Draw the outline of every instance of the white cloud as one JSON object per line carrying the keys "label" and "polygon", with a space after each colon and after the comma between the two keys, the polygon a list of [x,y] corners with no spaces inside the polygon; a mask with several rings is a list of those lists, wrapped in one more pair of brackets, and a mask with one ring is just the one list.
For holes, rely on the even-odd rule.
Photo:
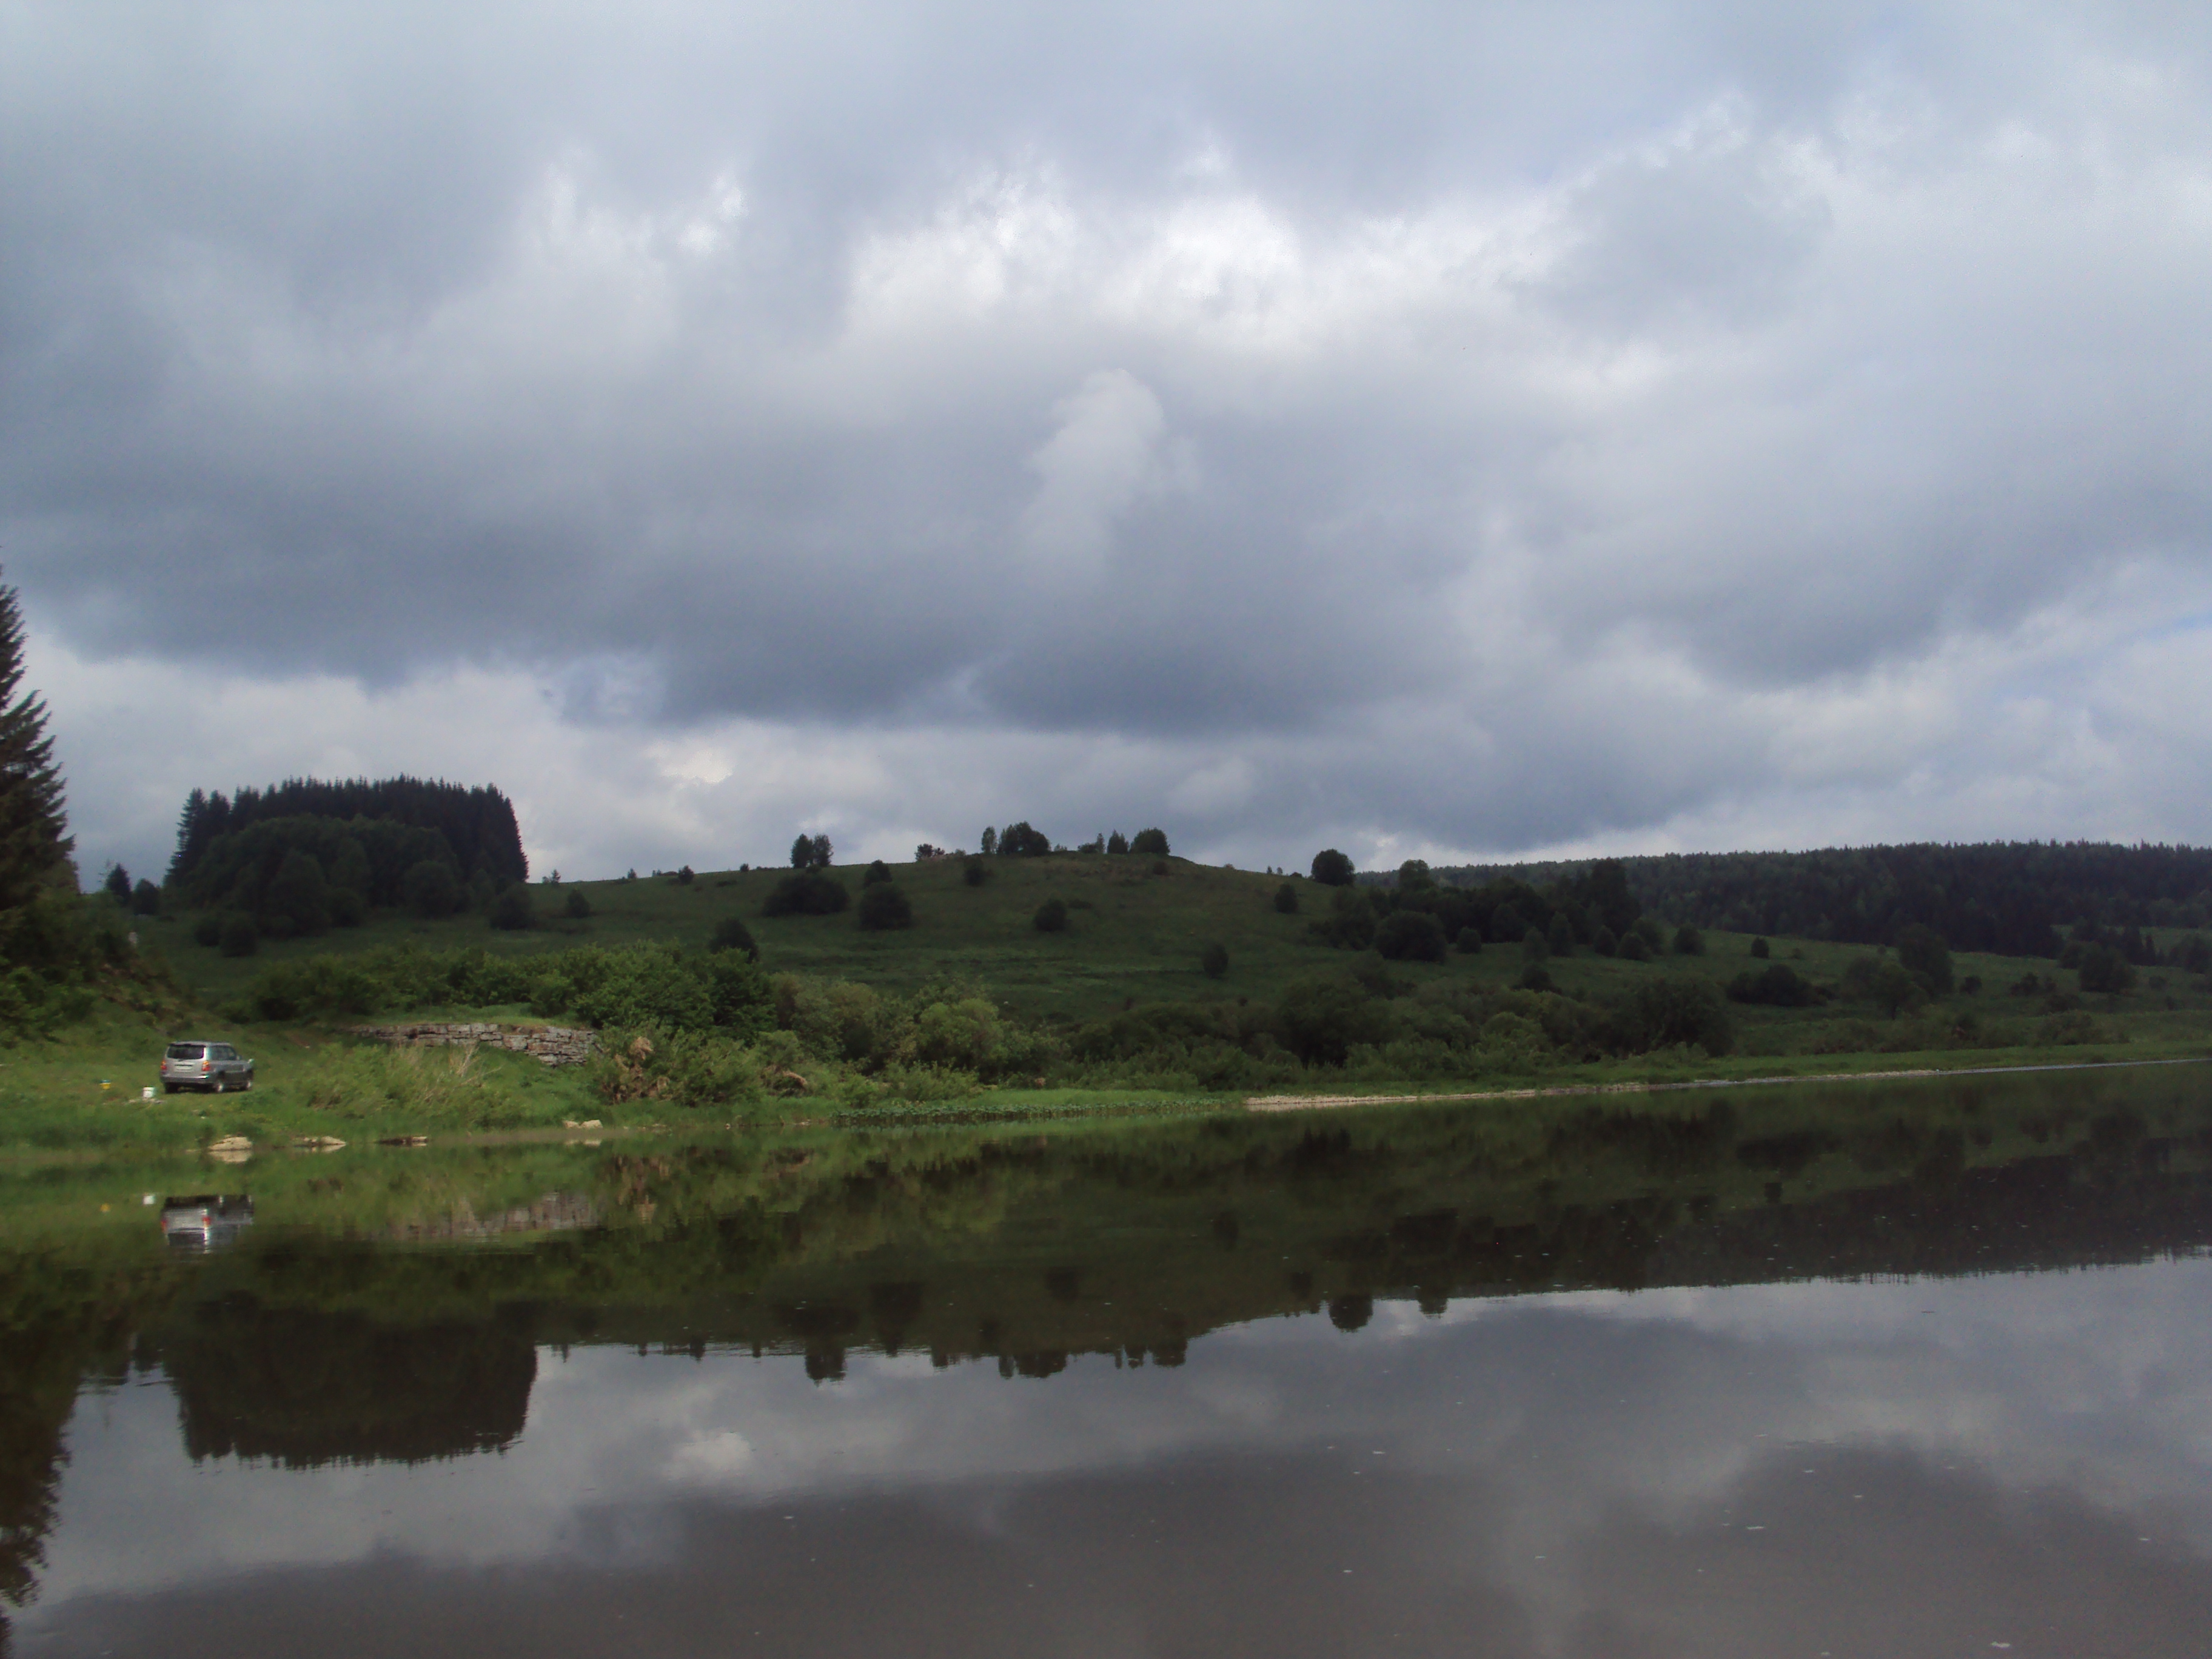
{"label": "white cloud", "polygon": [[[1908,29],[1845,6],[1751,21],[1726,7],[1644,4],[1456,20],[1385,9],[1255,39],[1233,9],[1121,19],[1110,41],[1079,21],[580,18],[532,27],[529,67],[472,35],[334,12],[263,36],[179,23],[157,40],[117,37],[97,17],[35,30],[15,41],[0,184],[24,233],[0,281],[0,528],[47,656],[79,826],[94,856],[155,858],[160,789],[325,769],[449,766],[495,777],[545,815],[526,826],[564,865],[673,857],[793,819],[885,851],[1027,816],[1048,826],[1182,817],[1176,843],[1253,863],[1304,862],[1313,843],[1486,852],[2058,834],[2211,835],[2202,791],[2212,741],[2160,677],[2189,672],[2212,606],[2211,349],[2197,325],[2212,272],[2212,103],[2189,19],[2125,9],[2083,17],[2029,9],[1998,38],[1971,8],[1936,6]],[[495,681],[514,740],[456,739],[434,689]],[[576,778],[614,772],[640,790],[604,830],[568,826]],[[102,676],[192,744],[192,764],[149,759],[142,729],[115,716]],[[900,53],[896,82],[862,92],[842,41],[866,35]],[[233,723],[266,682],[277,716]],[[295,95],[306,64],[343,95]]]}

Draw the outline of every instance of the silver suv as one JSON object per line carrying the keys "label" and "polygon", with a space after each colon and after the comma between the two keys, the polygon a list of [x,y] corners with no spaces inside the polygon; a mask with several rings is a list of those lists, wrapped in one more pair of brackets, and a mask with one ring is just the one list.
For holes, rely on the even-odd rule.
{"label": "silver suv", "polygon": [[161,1062],[160,1077],[166,1091],[173,1094],[185,1088],[215,1092],[249,1090],[252,1087],[254,1060],[240,1057],[231,1044],[189,1039],[170,1042]]}

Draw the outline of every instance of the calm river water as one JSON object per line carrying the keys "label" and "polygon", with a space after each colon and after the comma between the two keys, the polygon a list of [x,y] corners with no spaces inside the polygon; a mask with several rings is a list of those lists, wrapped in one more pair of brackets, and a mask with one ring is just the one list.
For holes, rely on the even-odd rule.
{"label": "calm river water", "polygon": [[666,1141],[26,1168],[1,1173],[0,1587],[20,1655],[2186,1655],[2212,1648],[2212,1067],[1754,1091],[1614,1113],[1583,1105],[837,1133],[690,1145]]}

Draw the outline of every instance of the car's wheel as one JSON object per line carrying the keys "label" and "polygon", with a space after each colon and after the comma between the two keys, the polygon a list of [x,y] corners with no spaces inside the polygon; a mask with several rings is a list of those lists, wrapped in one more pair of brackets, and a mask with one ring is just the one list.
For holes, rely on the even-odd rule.
{"label": "car's wheel", "polygon": [[249,1071],[240,1077],[237,1082],[241,1091],[250,1091],[253,1085],[253,1074]]}
{"label": "car's wheel", "polygon": [[211,1092],[220,1095],[227,1092],[227,1081],[222,1074],[218,1073],[213,1079],[210,1085]]}

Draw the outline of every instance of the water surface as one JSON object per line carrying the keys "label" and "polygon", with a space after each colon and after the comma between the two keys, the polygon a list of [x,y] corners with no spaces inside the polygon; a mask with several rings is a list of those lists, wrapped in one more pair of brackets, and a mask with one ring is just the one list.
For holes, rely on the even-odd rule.
{"label": "water surface", "polygon": [[254,1219],[204,1253],[165,1243],[150,1205],[216,1177],[196,1164],[42,1168],[0,1178],[8,1232],[0,1484],[20,1653],[1822,1655],[2201,1653],[2212,1604],[2212,1106],[2194,1072],[1768,1092],[1654,1110],[1407,1111],[1062,1129],[952,1127],[902,1134],[262,1160],[219,1177],[252,1200]]}

